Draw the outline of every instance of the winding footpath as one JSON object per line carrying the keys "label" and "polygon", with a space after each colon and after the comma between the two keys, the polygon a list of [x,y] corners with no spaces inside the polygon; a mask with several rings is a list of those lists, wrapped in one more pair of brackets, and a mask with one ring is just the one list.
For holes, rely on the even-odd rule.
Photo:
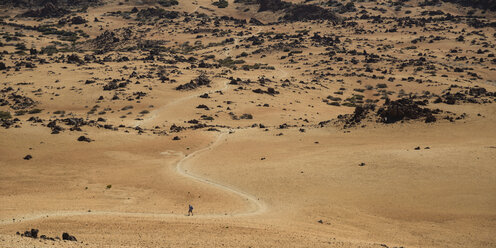
{"label": "winding footpath", "polygon": [[[165,152],[162,154],[174,154],[184,157],[176,163],[176,172],[180,175],[195,181],[200,182],[221,190],[232,193],[246,200],[250,206],[249,210],[241,212],[237,212],[229,214],[197,214],[193,218],[225,218],[250,216],[262,214],[267,210],[267,206],[258,198],[233,186],[214,181],[201,175],[192,173],[183,167],[189,160],[207,151],[211,150],[221,142],[223,138],[227,135],[229,131],[223,130],[212,143],[206,147],[186,155],[180,152]],[[131,212],[117,211],[56,211],[54,212],[49,212],[33,214],[27,214],[23,216],[16,216],[13,218],[0,220],[0,225],[10,225],[28,221],[32,221],[57,217],[92,216],[106,216],[150,218],[161,219],[184,218],[192,218],[184,214],[164,213]],[[152,112],[146,119],[138,121],[134,124],[137,126],[148,123],[157,118],[158,115],[166,109],[190,99],[197,97],[199,95],[191,95],[185,97],[179,98],[168,103],[162,106],[158,109]],[[208,93],[210,94],[216,91],[224,91],[228,89],[229,85],[227,79],[222,88],[213,90]],[[259,27],[256,33],[257,35],[262,29]],[[278,69],[286,74],[284,70]],[[239,42],[236,38],[235,43]],[[200,7],[198,6],[193,12]]]}
{"label": "winding footpath", "polygon": [[[194,218],[224,218],[249,216],[261,214],[267,210],[265,204],[254,196],[241,190],[229,185],[220,183],[207,178],[205,178],[200,175],[194,174],[183,168],[183,165],[191,159],[198,156],[202,153],[211,150],[220,143],[227,133],[223,131],[217,138],[217,139],[208,146],[204,148],[191,153],[185,156],[181,153],[176,153],[184,156],[176,165],[176,171],[181,175],[192,180],[207,184],[215,188],[233,193],[246,200],[251,205],[249,211],[227,214],[198,214],[194,216]],[[107,216],[130,217],[137,217],[161,219],[176,218],[193,218],[193,217],[189,217],[184,214],[164,213],[129,212],[117,211],[58,211],[56,212],[50,212],[27,215],[20,217],[16,216],[15,221],[12,218],[0,220],[0,225],[5,225],[16,224],[22,222],[31,221],[56,217],[90,216]]]}
{"label": "winding footpath", "polygon": [[[188,160],[214,148],[224,138],[228,131],[222,131],[212,143],[206,147],[186,155],[180,152],[173,153],[169,152],[165,152],[165,154],[175,154],[184,157],[176,163],[176,172],[180,175],[185,177],[211,186],[218,189],[233,193],[246,200],[250,206],[250,210],[244,212],[240,212],[228,214],[201,214],[193,216],[196,218],[218,218],[239,217],[257,215],[265,212],[267,208],[264,203],[254,196],[235,187],[217,182],[197,174],[194,174],[183,168],[183,166]],[[161,219],[174,218],[189,218],[183,214],[164,213],[129,212],[116,211],[58,211],[54,212],[49,212],[33,214],[27,214],[23,216],[13,216],[13,218],[0,220],[0,225],[9,225],[27,221],[31,221],[56,217],[91,216],[110,216],[133,217],[140,217]],[[150,117],[136,124],[144,124],[156,118],[162,110],[169,108],[172,106],[198,96],[196,95],[192,95],[177,99],[164,105],[155,111]],[[221,89],[215,89],[209,92],[228,90],[229,85],[227,79],[224,85]]]}
{"label": "winding footpath", "polygon": [[243,191],[232,186],[213,181],[209,179],[193,173],[187,171],[183,166],[187,159],[192,158],[199,154],[212,149],[219,143],[220,143],[227,133],[223,132],[217,137],[217,140],[212,143],[208,146],[200,150],[198,150],[188,155],[183,159],[179,161],[176,167],[178,173],[186,177],[191,178],[203,183],[208,184],[216,188],[236,194],[245,199],[252,205],[250,211],[239,213],[234,213],[229,216],[245,216],[261,214],[267,210],[266,205],[259,199],[252,195]]}

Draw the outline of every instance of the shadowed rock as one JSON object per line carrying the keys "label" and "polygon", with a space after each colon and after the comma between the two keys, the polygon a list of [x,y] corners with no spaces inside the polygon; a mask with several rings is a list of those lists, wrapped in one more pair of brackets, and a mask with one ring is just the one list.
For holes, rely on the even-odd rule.
{"label": "shadowed rock", "polygon": [[428,118],[428,122],[434,122],[433,114],[436,114],[440,112],[439,110],[433,110],[426,108],[421,108],[418,103],[413,101],[405,98],[394,101],[387,99],[383,107],[378,110],[378,115],[380,116],[383,123],[394,123],[402,120],[417,119],[424,117]]}
{"label": "shadowed rock", "polygon": [[181,85],[180,84],[177,88],[176,86],[176,90],[190,90],[195,89],[201,86],[206,86],[210,85],[211,81],[205,74],[201,74],[201,75],[196,78],[197,79],[192,80],[188,83]]}
{"label": "shadowed rock", "polygon": [[77,241],[76,237],[71,235],[68,233],[64,232],[62,235],[62,239],[64,240],[73,241]]}
{"label": "shadowed rock", "polygon": [[26,17],[47,18],[54,18],[61,17],[70,13],[70,11],[66,9],[59,7],[58,7],[52,3],[47,3],[43,8],[35,10],[30,10],[22,14],[22,16]]}

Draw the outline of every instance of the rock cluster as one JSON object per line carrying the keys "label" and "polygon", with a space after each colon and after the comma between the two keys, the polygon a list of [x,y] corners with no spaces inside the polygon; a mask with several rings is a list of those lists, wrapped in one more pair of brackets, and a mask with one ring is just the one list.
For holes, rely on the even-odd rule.
{"label": "rock cluster", "polygon": [[382,107],[376,112],[380,116],[383,123],[393,123],[404,120],[417,119],[424,117],[426,123],[435,122],[436,120],[433,114],[437,114],[441,112],[440,110],[432,110],[428,108],[423,108],[419,106],[424,105],[426,103],[410,100],[412,99],[403,98],[395,101],[391,101],[387,99],[383,107]]}
{"label": "rock cluster", "polygon": [[192,90],[197,88],[201,86],[206,86],[210,85],[211,81],[205,74],[201,74],[201,75],[196,78],[197,79],[192,80],[188,83],[180,85],[176,87],[176,90]]}
{"label": "rock cluster", "polygon": [[[353,114],[339,115],[338,119],[343,122],[345,128],[355,126],[362,123],[363,119],[369,118],[374,119],[378,122],[388,124],[395,123],[401,121],[423,119],[425,123],[437,122],[435,115],[441,113],[442,111],[438,109],[433,110],[422,106],[426,105],[428,101],[415,101],[409,98],[402,98],[393,101],[386,99],[385,103],[379,108],[374,104],[365,104],[356,106]],[[319,126],[323,126],[330,122],[321,122]]]}
{"label": "rock cluster", "polygon": [[[16,234],[21,236],[22,237],[26,237],[35,239],[40,238],[40,239],[49,240],[53,241],[60,240],[60,237],[54,237],[56,238],[49,237],[45,235],[40,235],[38,238],[39,230],[37,229],[32,229],[30,230],[23,232],[25,233],[16,232]],[[62,236],[62,240],[73,241],[77,241],[77,238],[74,236],[66,232],[63,232]]]}
{"label": "rock cluster", "polygon": [[29,10],[21,15],[25,17],[48,18],[56,18],[61,17],[70,13],[70,11],[66,9],[59,7],[58,7],[52,3],[47,3],[43,8],[34,10]]}

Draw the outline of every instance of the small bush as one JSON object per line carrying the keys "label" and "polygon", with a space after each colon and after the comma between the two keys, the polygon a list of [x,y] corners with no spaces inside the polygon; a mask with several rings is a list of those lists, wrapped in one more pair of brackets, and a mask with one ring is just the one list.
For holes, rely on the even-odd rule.
{"label": "small bush", "polygon": [[33,109],[29,111],[28,110],[28,114],[37,114],[42,112],[42,109]]}
{"label": "small bush", "polygon": [[331,100],[332,101],[339,101],[343,100],[339,97],[335,97],[330,95],[326,97],[328,98],[327,99]]}
{"label": "small bush", "polygon": [[0,119],[4,120],[11,119],[12,117],[10,113],[11,112],[1,111],[0,112]]}
{"label": "small bush", "polygon": [[387,84],[381,83],[379,84],[377,84],[376,87],[380,89],[385,88],[387,88]]}
{"label": "small bush", "polygon": [[244,114],[239,117],[242,119],[253,119],[253,116],[250,114]]}
{"label": "small bush", "polygon": [[158,3],[164,7],[170,7],[174,5],[178,5],[178,1],[176,0],[159,0]]}
{"label": "small bush", "polygon": [[218,7],[219,8],[224,8],[228,7],[228,3],[227,0],[219,0],[219,1],[212,3],[214,5]]}
{"label": "small bush", "polygon": [[19,111],[15,111],[15,115],[17,116],[21,116],[27,113],[27,110],[17,110]]}

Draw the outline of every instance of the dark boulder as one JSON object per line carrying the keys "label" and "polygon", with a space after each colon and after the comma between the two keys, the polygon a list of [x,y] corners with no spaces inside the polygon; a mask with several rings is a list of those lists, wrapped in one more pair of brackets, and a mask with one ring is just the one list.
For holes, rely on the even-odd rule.
{"label": "dark boulder", "polygon": [[251,18],[249,22],[250,23],[256,25],[264,25],[262,22],[255,18]]}
{"label": "dark boulder", "polygon": [[5,5],[19,7],[32,8],[37,7],[41,7],[47,4],[52,4],[57,6],[72,7],[84,7],[96,5],[101,3],[101,1],[99,0],[1,0],[0,5]]}
{"label": "dark boulder", "polygon": [[32,229],[29,231],[25,231],[23,236],[26,237],[34,238],[38,238],[38,234],[39,230],[37,229]]}
{"label": "dark boulder", "polygon": [[77,140],[77,141],[82,142],[90,142],[93,141],[89,138],[84,136],[80,136]]}
{"label": "dark boulder", "polygon": [[75,16],[77,17],[73,17],[70,21],[73,25],[78,25],[87,23],[87,20],[80,16]]}
{"label": "dark boulder", "polygon": [[77,241],[76,237],[71,235],[68,233],[64,232],[62,235],[62,239],[64,240],[73,241]]}

